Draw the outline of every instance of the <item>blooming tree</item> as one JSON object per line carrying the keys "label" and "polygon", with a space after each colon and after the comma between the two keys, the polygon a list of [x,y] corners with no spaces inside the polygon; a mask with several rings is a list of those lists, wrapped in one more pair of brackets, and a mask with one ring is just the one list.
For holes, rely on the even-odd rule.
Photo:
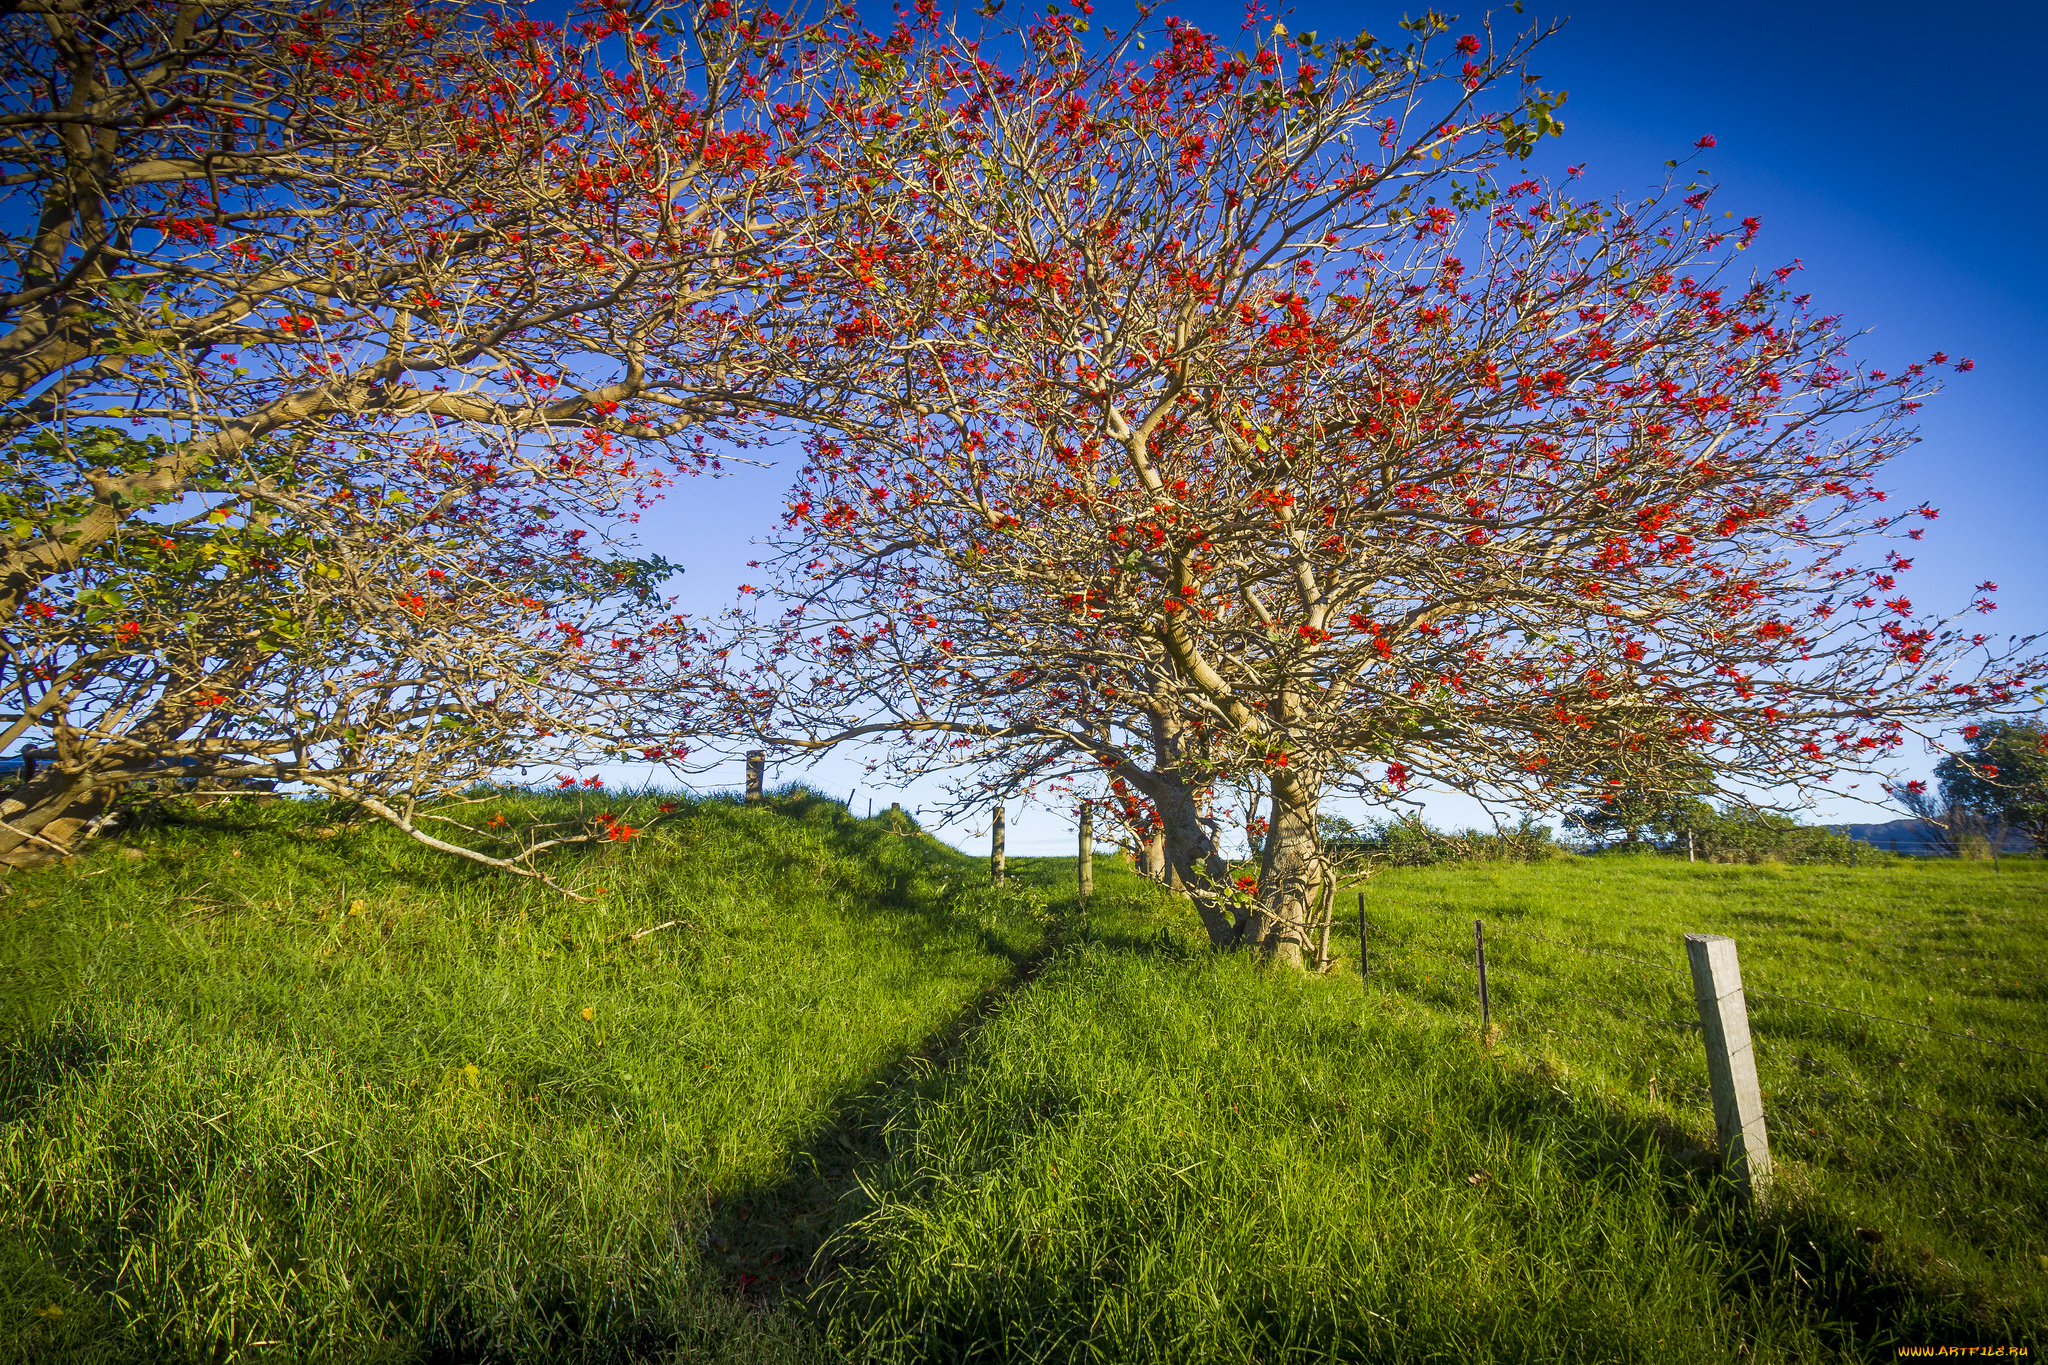
{"label": "blooming tree", "polygon": [[[1210,720],[1182,708],[1173,662],[1162,650],[1122,636],[1107,653],[1075,633],[1065,589],[983,575],[971,544],[968,564],[904,560],[922,540],[841,544],[854,558],[816,560],[808,532],[865,534],[849,517],[905,472],[914,491],[932,454],[921,420],[1011,422],[982,399],[1021,378],[1062,407],[1096,402],[1079,390],[1120,365],[1135,388],[1184,385],[1187,365],[1271,275],[1292,276],[1327,254],[1343,233],[1380,234],[1430,180],[1556,130],[1553,97],[1522,80],[1511,115],[1479,109],[1480,94],[1517,73],[1531,37],[1481,53],[1476,40],[1429,49],[1442,21],[1419,20],[1405,48],[1261,32],[1250,54],[1168,19],[1165,52],[1140,67],[1138,33],[1086,50],[1079,8],[1004,35],[1025,59],[1001,68],[971,43],[951,63],[939,56],[901,86],[904,115],[935,134],[897,169],[907,189],[890,208],[849,223],[861,232],[821,242],[821,269],[843,271],[841,337],[881,346],[904,379],[899,392],[876,395],[876,429],[897,420],[896,441],[821,442],[810,481],[791,502],[786,584],[805,601],[783,637],[761,645],[730,689],[750,729],[808,749],[887,732],[899,738],[900,773],[971,761],[978,775],[958,793],[974,803],[1043,777],[1089,774],[1139,843],[1162,839],[1162,876],[1193,891],[1220,942],[1243,932],[1228,912],[1213,820],[1202,815],[1228,768],[1210,743]],[[1023,414],[1034,435],[1057,441],[1070,412]],[[947,538],[961,529],[933,522],[912,535]],[[849,699],[873,700],[873,712],[845,716]],[[896,684],[937,672],[944,688]]]}
{"label": "blooming tree", "polygon": [[19,702],[0,732],[38,762],[0,817],[0,859],[58,852],[118,785],[170,762],[189,775],[287,777],[360,802],[422,834],[407,811],[519,759],[573,762],[626,747],[669,753],[630,704],[659,616],[654,577],[620,537],[674,475],[715,467],[704,442],[777,417],[838,416],[859,357],[839,346],[816,302],[805,234],[888,195],[862,168],[887,148],[873,75],[890,51],[838,9],[817,25],[717,1],[680,5],[577,4],[561,24],[492,4],[348,0],[313,8],[265,0],[195,7],[120,0],[0,18],[0,193],[7,201],[0,272],[0,437],[11,445],[0,528],[0,690]]}
{"label": "blooming tree", "polygon": [[[1316,835],[1319,800],[1336,784],[1396,793],[1418,779],[1545,806],[1578,794],[1589,775],[1652,789],[1702,765],[1718,780],[1808,786],[1881,761],[1913,726],[2014,700],[2039,667],[2027,647],[1919,614],[1896,586],[1931,508],[1892,510],[1877,483],[1945,356],[1890,374],[1854,363],[1839,325],[1790,293],[1789,273],[1740,270],[1758,226],[1713,216],[1710,184],[1673,185],[1641,202],[1602,203],[1514,174],[1511,161],[1555,105],[1532,91],[1511,115],[1475,104],[1520,53],[1465,34],[1433,65],[1429,18],[1407,51],[1282,36],[1244,56],[1181,24],[1150,67],[1087,68],[1055,20],[1030,31],[1038,63],[1013,76],[976,66],[951,114],[956,141],[933,149],[886,229],[839,253],[867,277],[860,324],[894,349],[904,378],[888,437],[819,439],[790,512],[784,586],[795,598],[760,706],[808,650],[810,698],[888,699],[872,722],[1007,744],[1018,731],[1086,730],[1075,696],[1133,714],[1127,680],[1198,740],[1208,775],[1258,774],[1272,805],[1249,941],[1295,965],[1331,881]],[[1895,533],[1902,545],[1865,564],[1860,548]],[[1019,689],[989,714],[1001,678]]]}

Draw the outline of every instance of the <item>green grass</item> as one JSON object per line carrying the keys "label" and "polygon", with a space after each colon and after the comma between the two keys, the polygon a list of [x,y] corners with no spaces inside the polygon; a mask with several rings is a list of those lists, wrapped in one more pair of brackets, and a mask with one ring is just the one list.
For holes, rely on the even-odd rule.
{"label": "green grass", "polygon": [[[1751,986],[2032,1045],[2042,1029],[2040,937],[2048,867],[1729,868],[1615,860],[1402,872],[1370,884],[1374,972],[1305,979],[1203,951],[1191,911],[1102,860],[1090,913],[1072,906],[1070,860],[1019,860],[1010,890],[989,889],[983,864],[797,793],[761,810],[705,801],[635,842],[591,854],[608,896],[587,906],[432,858],[374,829],[317,838],[322,812],[284,802],[161,829],[60,871],[11,879],[0,919],[0,1357],[58,1361],[739,1359],[1234,1361],[1891,1360],[1899,1343],[2023,1342],[2039,1352],[2048,1299],[2039,1157],[1852,1088],[1974,1117],[2046,1147],[2040,1058],[1760,999],[1756,1017],[1782,1180],[1770,1213],[1746,1216],[1713,1168],[1694,1036],[1564,992],[1679,1021],[1691,1017],[1681,932],[1732,933]],[[1480,1039],[1468,958],[1472,917],[1488,921],[1497,1035]],[[1613,949],[1650,964],[1553,948],[1512,929]],[[624,945],[618,934],[680,916],[687,924]]]}
{"label": "green grass", "polygon": [[[2048,1127],[2048,991],[2048,862],[1895,861],[1867,868],[1687,865],[1660,858],[1606,858],[1523,868],[1447,867],[1390,876],[1367,889],[1368,918],[1382,937],[1377,989],[1470,1018],[1476,1013],[1471,921],[1487,923],[1490,997],[1504,1044],[1573,1071],[1587,1083],[1710,1134],[1698,1035],[1637,1017],[1694,1020],[1683,933],[1727,934],[1738,943],[1774,1154],[1796,1203],[1886,1238],[1884,1260],[1917,1261],[1956,1292],[2014,1303],[2034,1323],[2048,1319]],[[1597,955],[1560,948],[1558,941],[1605,950]]]}
{"label": "green grass", "polygon": [[[566,1358],[656,1347],[681,1356],[773,1358],[802,1343],[797,1328],[752,1314],[703,1266],[720,1203],[777,1177],[806,1132],[1023,962],[1045,930],[1029,904],[959,890],[969,860],[847,817],[835,804],[801,797],[769,812],[714,801],[597,858],[611,894],[585,906],[418,851],[374,829],[312,838],[320,813],[284,803],[144,837],[139,860],[102,848],[84,868],[12,880],[0,945],[9,1012],[0,1080],[0,1356],[139,1360]],[[680,917],[686,924],[622,946],[617,934]]]}

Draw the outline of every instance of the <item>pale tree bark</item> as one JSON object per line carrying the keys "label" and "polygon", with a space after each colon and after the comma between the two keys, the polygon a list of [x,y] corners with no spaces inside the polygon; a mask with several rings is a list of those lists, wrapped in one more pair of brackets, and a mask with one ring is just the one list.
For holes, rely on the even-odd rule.
{"label": "pale tree bark", "polygon": [[1133,769],[1122,774],[1152,801],[1162,824],[1154,845],[1148,848],[1146,874],[1190,898],[1214,947],[1232,947],[1242,939],[1246,918],[1230,904],[1228,871],[1200,805],[1200,793],[1172,769],[1149,771]]}
{"label": "pale tree bark", "polygon": [[1300,969],[1322,908],[1330,872],[1316,827],[1322,782],[1320,774],[1296,765],[1275,771],[1270,780],[1272,813],[1260,878],[1260,901],[1252,917],[1249,938],[1254,950],[1283,966]]}
{"label": "pale tree bark", "polygon": [[6,836],[0,848],[0,866],[20,868],[40,867],[75,852],[86,829],[105,811],[119,785],[100,780],[97,774],[72,772],[52,764],[40,766],[34,775],[0,799],[0,835]]}

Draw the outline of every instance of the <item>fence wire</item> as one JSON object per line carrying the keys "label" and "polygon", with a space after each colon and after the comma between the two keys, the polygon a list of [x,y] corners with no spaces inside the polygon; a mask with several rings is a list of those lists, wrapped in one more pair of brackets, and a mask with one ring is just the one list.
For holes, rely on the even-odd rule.
{"label": "fence wire", "polygon": [[1643,1020],[1668,1026],[1679,1030],[1700,1031],[1699,1023],[1671,1019],[1642,1012],[1603,998],[1585,994],[1546,982],[1540,982],[1540,988],[1600,1005]]}
{"label": "fence wire", "polygon": [[[1934,1110],[1873,1087],[1861,1079],[1835,1070],[1801,1052],[1797,1063],[1787,1063],[1786,1054],[1753,1040],[1758,1053],[1796,1070],[1822,1072],[1855,1088],[1860,1099],[1914,1112],[1966,1130],[1980,1138],[2007,1143],[2048,1156],[2048,1147],[1979,1122]],[[1488,978],[1508,985],[1517,997],[1526,988],[1550,991],[1683,1032],[1701,1033],[1701,1024],[1650,1014],[1606,998],[1581,992],[1489,962]],[[2048,1056],[2045,1051],[1971,1033],[1966,1034],[1750,987],[1744,995],[1838,1013],[2034,1056]],[[1633,1071],[1641,1069],[1647,1060],[1556,1026],[1556,1016],[1519,999],[1497,1002],[1497,1012],[1541,1029],[1544,1035],[1558,1037],[1622,1061]],[[1398,936],[1367,924],[1370,947],[1394,962],[1411,961],[1419,954],[1448,959],[1467,969],[1477,970],[1470,953]],[[1530,930],[1500,925],[1485,925],[1487,932],[1537,940],[1552,946],[1623,961],[1662,972],[1687,973],[1687,969],[1612,950],[1571,943]],[[1768,1127],[1770,1109],[1805,1114],[1813,1110],[1797,1096],[1775,1095],[1765,1116]],[[1856,1162],[1856,1153],[1799,1122],[1791,1127]],[[1687,1091],[1697,1100],[1711,1104],[1711,1092],[1693,1082],[1666,1080],[1666,1092]],[[1915,1164],[1910,1166],[1916,1175],[1960,1198],[1952,1188]],[[1435,976],[1420,973],[1430,985],[1448,985]],[[1433,1001],[1418,1000],[1428,1008],[1439,1009]]]}
{"label": "fence wire", "polygon": [[1758,1047],[1753,1037],[1752,1044],[1760,1054],[1767,1052],[1780,1059],[1779,1064],[1802,1070],[1816,1070],[1852,1085],[1862,1092],[1864,1098],[1883,1104],[1908,1109],[1952,1124],[1970,1129],[1981,1136],[2022,1146],[2048,1156],[2048,1149],[2028,1139],[2006,1134],[1981,1123],[1923,1107],[1905,1099],[1871,1087],[1860,1079],[1835,1070],[1805,1053],[1800,1054],[1796,1063],[1785,1062],[1775,1048],[1767,1049]]}
{"label": "fence wire", "polygon": [[1629,962],[1663,972],[1683,972],[1686,970],[1667,963],[1660,963],[1650,959],[1609,949],[1590,947],[1552,938],[1525,928],[1487,923],[1485,931],[1489,934],[1501,933],[1534,939],[1556,946],[1583,953],[1603,956]]}
{"label": "fence wire", "polygon": [[[1488,961],[1488,980],[1503,982],[1518,991],[1530,986],[1583,1000],[1637,1018],[1678,1029],[1697,1032],[1700,1027],[1697,1023],[1647,1013],[1606,998],[1572,990],[1540,977],[1525,974],[1521,969],[1512,967],[1504,971],[1497,961]],[[1465,969],[1476,971],[1476,963],[1471,955],[1461,949],[1452,949],[1429,943],[1414,945],[1411,941],[1399,940],[1413,952],[1420,951],[1455,962]],[[1519,1014],[1525,1013],[1522,1001],[1498,1002]],[[1575,946],[1528,932],[1526,936],[1568,947]],[[1627,960],[1626,955],[1602,954],[1608,956],[1620,956]],[[1394,954],[1395,960],[1400,960],[1402,954]],[[1596,953],[1602,950],[1581,949]]]}
{"label": "fence wire", "polygon": [[[1606,1053],[1625,1063],[1632,1072],[1644,1068],[1645,1060],[1640,1054],[1631,1054],[1551,1025],[1544,1025],[1542,1033],[1564,1038],[1590,1049]],[[1659,1077],[1670,1090],[1686,1090],[1696,1099],[1711,1103],[1711,1094],[1707,1088],[1691,1081]]]}
{"label": "fence wire", "polygon": [[1960,1034],[1911,1021],[1901,1020],[1753,988],[1745,988],[1746,996],[1767,998],[1896,1025],[1963,1041],[2001,1048],[2034,1056],[2048,1057],[2048,1052],[1974,1034]]}
{"label": "fence wire", "polygon": [[[1584,1037],[1557,1025],[1557,1015],[1517,998],[1507,1002],[1495,997],[1494,1017],[1510,1020],[1519,1028],[1539,1029],[1542,1035],[1565,1039],[1583,1048],[1614,1058],[1632,1072],[1642,1071],[1649,1059]],[[1515,969],[1504,971],[1495,961],[1488,961],[1489,980],[1509,986],[1517,997],[1526,990],[1552,991],[1684,1032],[1698,1032],[1699,1024],[1648,1014],[1605,998],[1574,991]],[[1419,956],[1448,959],[1469,973],[1476,973],[1476,962],[1469,952],[1373,930],[1372,945],[1394,964],[1413,964]],[[1666,1099],[1685,1097],[1697,1103],[1711,1103],[1710,1091],[1699,1083],[1658,1074],[1657,1081]],[[1451,1013],[1432,1000],[1419,996],[1410,996],[1416,1003],[1441,1014]],[[1449,982],[1420,970],[1414,973],[1431,986],[1447,986]],[[1526,936],[1569,948],[1578,946],[1520,930]],[[1599,950],[1580,949],[1632,961],[1646,961]],[[1397,950],[1389,951],[1381,946],[1391,941]]]}
{"label": "fence wire", "polygon": [[[1795,1098],[1779,1098],[1773,1100],[1765,1112],[1766,1131],[1777,1133],[1792,1131],[1802,1134],[1807,1140],[1831,1149],[1845,1158],[1847,1171],[1874,1183],[1882,1183],[1900,1175],[1909,1175],[1940,1190],[1961,1207],[1990,1196],[1986,1191],[1968,1195],[1934,1173],[1927,1162],[1875,1159],[1869,1153],[1859,1154],[1833,1137],[1801,1122],[1786,1122],[1782,1116],[1788,1111],[1793,1114],[1812,1114],[1812,1109]],[[2041,1226],[2040,1218],[2023,1204],[2004,1206],[1993,1204],[1983,1210],[2018,1219],[2034,1226]],[[1818,1118],[1823,1121],[1832,1116],[1823,1111]],[[1862,1170],[1867,1165],[1874,1166],[1868,1172]]]}

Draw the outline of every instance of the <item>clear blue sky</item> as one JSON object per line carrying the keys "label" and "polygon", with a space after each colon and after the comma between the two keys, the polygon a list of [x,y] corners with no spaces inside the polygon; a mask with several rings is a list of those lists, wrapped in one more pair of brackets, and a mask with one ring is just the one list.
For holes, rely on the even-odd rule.
{"label": "clear blue sky", "polygon": [[[1723,183],[1716,207],[1762,218],[1765,230],[1751,256],[1762,269],[1797,256],[1817,304],[1867,333],[1861,353],[1888,369],[1938,348],[1978,362],[1923,411],[1923,443],[1895,464],[1889,484],[1910,506],[1925,498],[1941,509],[1905,583],[1917,606],[1960,608],[1976,581],[1997,581],[2001,610],[1989,620],[1999,631],[2048,631],[2048,561],[2039,522],[2048,494],[2048,444],[2041,411],[2048,389],[2048,138],[2042,131],[2031,63],[2048,44],[2048,5],[1852,3],[1677,5],[1624,0],[1547,7],[1527,0],[1520,21],[1502,7],[1501,23],[1569,17],[1535,62],[1545,89],[1567,89],[1564,138],[1546,158],[1586,164],[1586,183],[1599,193],[1639,193],[1706,133],[1718,146],[1697,163]],[[650,545],[687,567],[682,606],[708,612],[731,601],[755,537],[771,527],[789,466],[689,485],[646,519]],[[1398,37],[1397,20],[1421,7],[1304,4],[1281,13],[1292,30]],[[1013,813],[1008,846],[1016,853],[1069,853],[1072,824],[1048,812]],[[1242,8],[1211,4],[1162,7],[1221,34],[1238,30]],[[819,785],[843,792],[859,782],[859,762],[833,759],[817,769]],[[1460,822],[1480,815],[1469,802],[1433,800],[1432,818]],[[1846,801],[1821,809],[1822,818],[1886,819]],[[1128,6],[1099,2],[1095,19],[1122,27]],[[944,831],[965,846],[984,847],[978,829]],[[1901,763],[1924,774],[1932,759],[1910,752]],[[1464,10],[1463,32],[1482,11]]]}

